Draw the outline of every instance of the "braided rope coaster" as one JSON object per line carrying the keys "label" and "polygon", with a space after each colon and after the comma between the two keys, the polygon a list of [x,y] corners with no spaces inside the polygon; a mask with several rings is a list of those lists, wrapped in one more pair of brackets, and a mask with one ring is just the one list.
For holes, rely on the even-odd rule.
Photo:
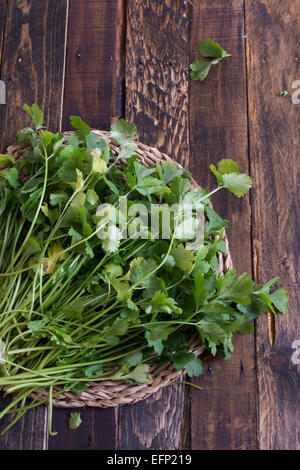
{"label": "braided rope coaster", "polygon": [[[158,367],[149,368],[152,378],[149,383],[140,385],[131,384],[121,380],[117,381],[112,381],[108,380],[99,382],[88,382],[88,389],[80,394],[76,394],[72,392],[63,392],[53,398],[53,406],[60,407],[80,407],[87,406],[104,408],[136,403],[147,398],[159,390],[178,380],[185,372],[176,370],[172,362]],[[138,161],[146,166],[150,166],[163,161],[173,162],[180,167],[182,166],[155,148],[150,147],[137,141],[138,149],[136,153]],[[219,267],[218,271],[220,276],[232,268],[232,262],[229,250],[228,240],[224,231],[223,237],[226,247],[226,253],[219,253],[218,258]],[[17,145],[8,147],[8,150],[17,159],[23,157],[29,147]],[[195,354],[198,358],[203,352],[203,348],[201,348],[201,341],[199,336],[192,337],[189,349],[196,349]],[[102,131],[93,130],[94,133],[108,141],[110,133]],[[110,141],[110,147],[116,156],[119,154],[119,147]],[[40,394],[38,390],[32,397],[39,395],[40,400],[45,399],[48,395],[46,391]],[[200,188],[192,178],[191,183],[193,187]],[[60,389],[53,387],[53,395]],[[65,132],[66,136],[72,134],[72,132]]]}

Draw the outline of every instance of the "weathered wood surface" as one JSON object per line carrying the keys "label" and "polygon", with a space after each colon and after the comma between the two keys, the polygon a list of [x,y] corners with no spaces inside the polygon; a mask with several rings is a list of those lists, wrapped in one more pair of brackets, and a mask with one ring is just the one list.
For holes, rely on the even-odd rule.
{"label": "weathered wood surface", "polygon": [[[163,2],[159,0],[129,0],[127,16],[126,69],[126,118],[137,125],[139,140],[156,147],[172,156],[188,168],[189,163],[188,148],[188,67],[189,63],[188,34],[188,2],[184,0],[174,2],[170,0]],[[132,406],[125,406],[120,409],[118,433],[118,449],[180,449],[188,447],[187,434],[189,426],[189,411],[188,395],[182,385],[175,385],[159,392],[145,401]]]}
{"label": "weathered wood surface", "polygon": [[69,0],[69,13],[65,78],[65,90],[63,108],[63,129],[70,129],[69,116],[80,113],[81,118],[87,121],[95,128],[104,130],[109,128],[111,121],[111,117],[114,112],[113,107],[112,97],[117,91],[117,77],[116,73],[119,69],[119,44],[120,38],[116,38],[122,26],[123,16],[122,0],[84,0]]}
{"label": "weathered wood surface", "polygon": [[257,326],[257,346],[259,417],[259,440],[261,449],[300,449],[299,423],[300,419],[300,370],[298,365],[292,363],[291,358],[294,351],[292,347],[293,342],[300,339],[299,262],[299,154],[300,146],[299,131],[300,125],[299,106],[292,103],[291,96],[284,98],[278,96],[279,91],[288,90],[291,94],[296,90],[292,89],[293,82],[300,79],[300,60],[299,56],[300,30],[299,3],[292,0],[277,1],[247,0],[246,5],[246,32],[248,39],[247,58],[248,70],[251,170],[254,179],[253,200],[253,244],[259,255],[259,270],[262,283],[276,274],[280,275],[280,285],[290,289],[291,303],[288,315],[276,317],[276,341],[272,350],[268,341],[266,318],[259,319]]}
{"label": "weathered wood surface", "polygon": [[[56,130],[60,127],[61,109],[60,105],[63,89],[64,59],[64,43],[66,22],[67,0],[46,0],[42,3],[38,0],[16,1],[8,0],[7,5],[1,67],[1,79],[5,81],[7,90],[7,106],[0,105],[0,151],[4,150],[7,145],[13,142],[16,131],[25,126],[25,123],[30,121],[22,110],[23,103],[31,104],[35,102],[39,104],[45,112],[45,124]],[[26,414],[0,441],[0,449],[45,449],[47,445],[47,409],[42,406]],[[9,419],[5,419],[6,425]]]}
{"label": "weathered wood surface", "polygon": [[[120,58],[123,15],[123,9],[122,0],[84,0],[70,0],[69,11],[69,22],[67,38],[67,49],[65,79],[65,90],[62,114],[64,129],[70,128],[69,121],[69,115],[79,115],[92,126],[99,129],[109,129],[114,114],[118,112],[118,108],[115,104],[117,99],[117,74],[121,72]],[[54,450],[74,449],[79,450],[105,449],[110,450],[116,448],[117,418],[117,409],[84,408],[82,409],[55,409],[53,420],[53,429],[59,434],[49,438],[49,449]],[[82,424],[77,431],[70,430],[68,424],[69,416],[72,411],[81,412]]]}
{"label": "weathered wood surface", "polygon": [[[191,62],[199,57],[196,46],[205,39],[211,38],[218,42],[232,55],[210,71],[209,77],[203,83],[191,82],[190,95],[190,165],[192,174],[202,186],[212,190],[216,185],[215,179],[209,170],[209,163],[216,163],[223,158],[231,158],[238,162],[241,170],[248,172],[248,137],[244,21],[244,0],[235,0],[228,2],[221,0],[194,2],[191,19],[190,54]],[[231,361],[215,360],[206,362],[203,376],[194,382],[204,387],[202,391],[191,389],[191,449],[256,449],[256,383],[254,338],[250,335],[246,337],[235,337],[234,342],[235,349]],[[231,228],[227,229],[233,261],[239,273],[248,272],[251,276],[251,235],[250,202],[248,197],[237,199],[232,195],[224,192],[215,196],[212,202],[223,217],[231,221]]]}
{"label": "weathered wood surface", "polygon": [[7,145],[13,142],[16,130],[22,128],[25,124],[30,122],[30,118],[26,116],[22,109],[24,103],[36,103],[45,110],[45,122],[55,129],[59,129],[61,122],[61,102],[62,98],[65,51],[65,36],[67,0],[46,0],[42,2],[38,0],[16,1],[9,0],[7,4],[1,71],[1,79],[5,81],[7,90],[7,101],[9,105],[0,107],[0,150],[4,150]]}
{"label": "weathered wood surface", "polygon": [[150,0],[140,1],[128,0],[126,58],[126,115],[127,119],[136,123],[139,139],[144,142],[157,147],[162,151],[170,155],[188,167],[188,72],[189,58],[188,45],[189,41],[188,4],[188,0],[167,0],[163,2],[159,0]]}

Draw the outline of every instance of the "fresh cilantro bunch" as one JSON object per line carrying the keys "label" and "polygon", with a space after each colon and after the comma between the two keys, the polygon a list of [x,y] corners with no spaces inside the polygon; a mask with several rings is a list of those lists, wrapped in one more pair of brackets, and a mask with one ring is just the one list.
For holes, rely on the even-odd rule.
{"label": "fresh cilantro bunch", "polygon": [[[15,422],[26,410],[44,402],[38,393],[28,406],[24,400],[34,392],[48,390],[50,399],[63,391],[83,392],[90,381],[122,380],[140,384],[150,381],[149,366],[172,362],[177,370],[186,370],[190,377],[203,373],[201,361],[189,345],[193,335],[200,335],[204,347],[214,354],[229,358],[233,350],[232,338],[234,333],[248,333],[253,331],[253,320],[266,311],[283,312],[288,308],[288,292],[282,289],[271,292],[277,277],[264,285],[256,285],[247,274],[238,275],[234,268],[221,277],[218,273],[218,257],[227,250],[221,236],[229,223],[221,218],[209,205],[210,198],[215,192],[226,189],[240,198],[251,188],[251,178],[240,172],[237,164],[231,160],[221,160],[217,167],[210,165],[218,186],[211,192],[190,187],[190,173],[167,161],[152,167],[143,166],[136,157],[135,126],[121,120],[112,125],[110,136],[104,140],[76,115],[71,117],[74,134],[53,133],[43,128],[43,114],[37,105],[23,107],[33,119],[34,127],[21,130],[16,136],[25,154],[18,160],[15,153],[0,156],[1,170],[0,177],[0,387],[15,398],[0,414],[0,418],[9,413],[16,413]],[[148,211],[152,204],[160,204],[166,217],[170,219],[170,239],[158,239],[129,209],[139,203],[140,210]],[[204,243],[196,249],[192,243],[197,225],[196,213],[184,214],[183,207],[187,202],[193,209],[203,203],[205,213]],[[113,213],[126,229],[135,229],[143,238],[123,238],[120,227],[109,224]],[[129,211],[125,214],[119,202],[127,198]],[[118,157],[113,150],[117,144],[120,148]],[[162,231],[162,219],[159,219],[158,231]],[[170,209],[175,203],[177,208],[175,212]]]}

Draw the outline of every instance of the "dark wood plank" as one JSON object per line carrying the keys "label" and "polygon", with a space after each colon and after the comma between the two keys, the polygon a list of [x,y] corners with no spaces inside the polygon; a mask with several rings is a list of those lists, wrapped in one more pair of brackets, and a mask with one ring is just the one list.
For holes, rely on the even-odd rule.
{"label": "dark wood plank", "polygon": [[126,406],[120,407],[119,416],[118,443],[118,449],[123,450],[145,450],[149,449],[164,450],[184,449],[188,448],[189,434],[189,407],[188,392],[183,384],[176,384],[168,386],[166,389],[161,390],[146,400],[131,406]]}
{"label": "dark wood plank", "polygon": [[138,129],[139,139],[156,147],[188,166],[188,81],[187,77],[188,69],[188,0],[148,1],[128,1],[127,27],[126,84],[126,116],[129,121],[134,121]]}
{"label": "dark wood plank", "polygon": [[[47,126],[57,130],[60,126],[61,115],[60,111],[63,82],[64,60],[65,51],[64,44],[67,0],[46,0],[42,3],[38,0],[28,0],[25,2],[9,1],[6,16],[1,71],[1,79],[5,80],[7,88],[7,106],[0,106],[0,149],[3,151],[7,145],[13,142],[15,133],[19,129],[25,126],[29,121],[21,109],[24,103],[38,103],[45,112],[45,121]],[[47,445],[46,408],[41,407],[26,414],[0,441],[0,449],[45,449]],[[7,419],[1,423],[1,428],[7,424]]]}
{"label": "dark wood plank", "polygon": [[[124,74],[124,38],[123,30],[125,10],[123,0],[84,0],[70,0],[65,83],[65,90],[63,112],[63,130],[69,128],[69,116],[73,114],[79,115],[93,127],[101,129],[109,129],[112,119],[122,115],[122,95],[122,74]],[[115,409],[82,408],[74,410],[66,409],[54,409],[53,428],[59,435],[49,438],[49,450],[68,450],[99,449],[110,450],[116,448],[117,413]],[[81,412],[82,423],[78,431],[69,431],[68,422],[71,411]]]}
{"label": "dark wood plank", "polygon": [[7,0],[0,0],[0,63],[1,65],[2,51],[3,40],[4,30],[4,25],[6,10],[6,6]]}
{"label": "dark wood plank", "polygon": [[55,130],[60,128],[62,88],[65,56],[64,45],[67,0],[60,1],[56,0],[52,1],[48,0],[41,2],[37,0],[29,0],[25,2],[13,1],[8,2],[5,29],[1,74],[1,79],[6,82],[7,92],[7,106],[0,107],[0,150],[3,151],[7,145],[13,142],[16,130],[21,128],[31,121],[22,110],[23,103],[31,104],[35,102],[45,111],[45,122]]}
{"label": "dark wood plank", "polygon": [[[179,1],[141,0],[129,0],[127,16],[126,94],[126,118],[136,123],[138,131],[138,138],[147,144],[155,146],[171,155],[188,167],[188,2],[184,0]],[[118,449],[182,449],[188,446],[186,433],[189,429],[188,396],[183,387],[175,385],[159,392],[144,402],[131,406],[125,406],[120,409],[118,444]]]}
{"label": "dark wood plank", "polygon": [[[120,64],[121,60],[120,55],[123,49],[119,46],[122,34],[123,14],[123,0],[70,0],[69,17],[69,29],[67,45],[67,54],[63,122],[64,129],[70,128],[69,121],[69,115],[80,115],[82,119],[87,121],[95,128],[104,130],[109,128],[111,121],[112,114],[119,114],[115,109],[115,101],[120,98],[118,90],[122,88],[122,80],[120,83]],[[112,99],[114,94],[114,102]]]}
{"label": "dark wood plank", "polygon": [[299,179],[299,153],[300,147],[299,130],[300,124],[299,107],[293,103],[290,96],[286,98],[278,97],[279,91],[287,90],[292,94],[295,90],[291,89],[294,80],[300,79],[299,53],[300,33],[299,3],[292,0],[246,0],[246,31],[248,39],[247,58],[248,67],[251,167],[254,179],[253,202],[253,224],[254,246],[259,255],[259,268],[261,281],[264,282],[276,274],[280,276],[280,286],[289,289],[291,296],[291,303],[288,315],[276,317],[276,341],[273,348],[269,345],[266,318],[260,319],[257,326],[257,346],[259,401],[259,426],[260,448],[265,450],[288,449],[300,449],[299,421],[300,417],[299,395],[300,379],[300,366],[292,362],[293,342],[300,339],[299,260]]}
{"label": "dark wood plank", "polygon": [[[244,23],[244,0],[223,1],[218,0],[193,1],[191,16],[190,56],[191,62],[200,56],[197,51],[198,43],[208,38],[218,41],[232,56],[212,68],[207,79],[203,83],[191,82],[190,95],[190,167],[193,175],[201,185],[212,190],[216,184],[208,169],[210,163],[215,163],[224,158],[230,158],[237,161],[242,171],[248,171],[248,142]],[[194,382],[204,387],[202,392],[191,389],[191,449],[252,449],[256,447],[255,368],[254,336],[234,338],[235,351],[230,361],[216,360],[209,361],[205,364],[203,376]],[[227,232],[229,239],[233,261],[239,273],[248,272],[251,276],[251,238],[249,197],[239,200],[225,192],[213,198],[213,204],[220,214],[231,221],[232,226]]]}

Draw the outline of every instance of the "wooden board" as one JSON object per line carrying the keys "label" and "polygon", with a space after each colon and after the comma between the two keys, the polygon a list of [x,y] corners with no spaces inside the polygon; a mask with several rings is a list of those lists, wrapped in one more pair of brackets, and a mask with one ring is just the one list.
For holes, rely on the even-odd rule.
{"label": "wooden board", "polygon": [[[299,108],[291,99],[293,82],[300,79],[299,53],[300,35],[299,3],[292,0],[277,1],[273,0],[246,0],[246,32],[248,39],[247,57],[248,71],[251,171],[254,179],[253,202],[253,244],[259,255],[259,270],[262,283],[276,274],[280,275],[279,285],[290,290],[291,303],[288,315],[276,317],[276,343],[271,349],[268,339],[266,318],[259,319],[257,327],[257,341],[259,428],[260,448],[269,450],[284,449],[300,449],[299,423],[300,417],[299,397],[300,379],[300,367],[292,362],[293,342],[300,339],[299,302],[299,182],[298,178],[300,141],[299,136],[300,121]],[[284,98],[279,97],[278,92],[288,90],[291,96]]]}
{"label": "wooden board", "polygon": [[188,75],[188,0],[173,1],[169,0],[162,2],[158,0],[135,1],[129,0],[128,4],[127,25],[126,82],[126,116],[129,121],[134,121],[138,130],[138,136],[141,141],[156,147],[175,158],[188,167]]}
{"label": "wooden board", "polygon": [[[104,0],[100,1],[90,0],[70,0],[69,13],[69,24],[67,38],[67,52],[65,78],[65,90],[63,108],[63,129],[69,128],[69,116],[73,114],[78,115],[94,127],[100,129],[109,129],[113,115],[118,114],[119,108],[116,104],[116,100],[122,100],[117,89],[118,77],[121,72],[121,59],[119,55],[122,49],[122,30],[124,9],[121,0]],[[59,435],[49,438],[49,450],[68,450],[114,449],[116,445],[117,414],[115,409],[83,408],[79,409],[54,409],[53,428]],[[75,411],[81,413],[82,423],[78,431],[70,430],[68,424],[70,413]]]}
{"label": "wooden board", "polygon": [[[127,15],[126,92],[126,118],[137,125],[139,139],[147,144],[155,146],[171,155],[187,167],[189,163],[188,150],[188,16],[188,2],[184,0],[176,1],[168,0],[164,2],[157,0],[129,0]],[[181,449],[186,447],[186,432],[189,428],[187,395],[182,386],[172,386],[159,392],[144,402],[131,406],[125,406],[120,409],[118,435],[118,449]]]}
{"label": "wooden board", "polygon": [[[191,12],[190,61],[200,58],[196,46],[205,39],[210,38],[220,43],[233,56],[212,67],[207,79],[203,82],[191,82],[190,93],[190,166],[192,174],[203,187],[210,189],[216,188],[216,182],[209,170],[209,163],[216,163],[223,158],[231,158],[238,162],[241,170],[248,172],[248,138],[246,82],[244,23],[244,1],[203,0],[194,3]],[[254,337],[234,337],[235,353],[230,361],[216,360],[206,362],[203,376],[194,382],[203,387],[203,391],[191,389],[191,449],[256,449],[256,421],[255,392],[256,386]],[[251,249],[250,204],[248,196],[242,200],[224,192],[217,195],[212,200],[215,208],[222,216],[231,221],[231,227],[227,230],[233,262],[239,273],[248,272],[251,276]]]}
{"label": "wooden board", "polygon": [[[64,44],[67,0],[28,0],[24,2],[10,0],[6,12],[5,29],[1,67],[1,79],[5,81],[7,89],[7,106],[0,106],[0,151],[13,141],[15,132],[30,121],[22,110],[23,103],[31,104],[37,102],[45,111],[45,123],[53,129],[58,129],[60,125],[60,104],[63,86],[64,56]],[[0,441],[0,449],[45,449],[47,445],[47,410],[44,406],[27,413]],[[3,421],[2,426],[6,426]]]}
{"label": "wooden board", "polygon": [[119,84],[118,73],[120,73],[120,60],[121,49],[120,45],[123,21],[123,0],[89,0],[85,1],[79,0],[70,0],[69,15],[69,25],[67,43],[67,52],[64,101],[63,112],[63,129],[70,129],[69,115],[80,115],[82,119],[87,121],[95,128],[105,130],[110,127],[112,114],[119,114],[115,107],[115,103],[119,98]]}

